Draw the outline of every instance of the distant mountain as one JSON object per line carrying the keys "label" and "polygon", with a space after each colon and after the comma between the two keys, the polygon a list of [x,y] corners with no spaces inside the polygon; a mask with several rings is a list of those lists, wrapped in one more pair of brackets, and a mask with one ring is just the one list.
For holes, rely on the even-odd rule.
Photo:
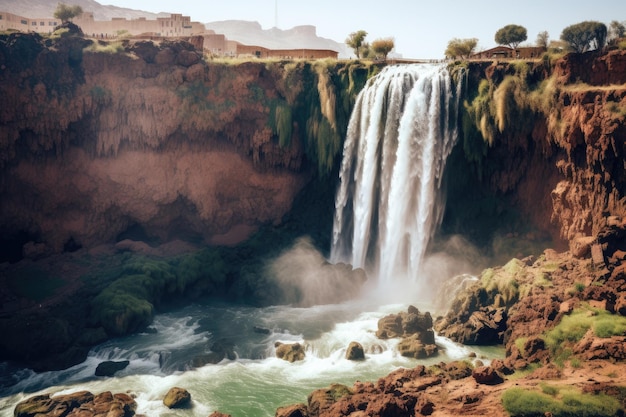
{"label": "distant mountain", "polygon": [[[142,17],[149,19],[154,19],[161,17],[169,16],[168,13],[157,14],[153,13],[107,5],[103,5],[94,0],[72,0],[66,4],[78,5],[86,12],[93,12],[95,20],[109,20],[115,17],[120,18],[134,19]],[[39,18],[52,17],[57,6],[58,2],[51,0],[0,0],[0,10],[30,18]]]}
{"label": "distant mountain", "polygon": [[[300,48],[313,49],[324,49],[338,51],[340,59],[350,57],[350,51],[345,44],[317,36],[315,25],[299,26],[286,30],[275,28],[264,30],[258,22],[234,20],[205,23],[206,28],[225,35],[229,39],[248,45],[255,45],[273,49],[296,49]],[[72,0],[71,4],[80,6],[86,12],[93,12],[95,20],[109,20],[113,18],[121,18],[134,19],[142,17],[149,19],[168,16],[170,13],[161,13],[157,14],[143,11],[101,4],[94,0]],[[57,6],[57,1],[45,0],[0,0],[0,10],[30,18],[52,17]],[[194,16],[189,16],[194,20]]]}
{"label": "distant mountain", "polygon": [[286,30],[275,28],[264,30],[258,22],[234,20],[221,21],[205,23],[206,28],[225,35],[229,40],[233,40],[248,45],[257,45],[272,49],[296,49],[300,48],[315,49],[324,49],[338,51],[340,59],[348,57],[350,53],[346,45],[327,38],[318,37],[316,31],[316,27],[311,25],[299,26]]}

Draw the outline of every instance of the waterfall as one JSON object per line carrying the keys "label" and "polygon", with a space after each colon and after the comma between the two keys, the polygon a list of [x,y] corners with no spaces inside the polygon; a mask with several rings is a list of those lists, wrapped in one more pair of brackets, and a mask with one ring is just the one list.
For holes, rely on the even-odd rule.
{"label": "waterfall", "polygon": [[427,245],[440,223],[443,214],[444,200],[441,190],[445,162],[456,141],[458,111],[461,83],[454,84],[446,65],[416,64],[385,67],[381,73],[371,79],[359,95],[352,114],[343,151],[343,159],[340,171],[340,183],[336,197],[331,254],[331,262],[347,262],[356,267],[363,267],[384,283],[404,279],[417,282],[419,270]]}

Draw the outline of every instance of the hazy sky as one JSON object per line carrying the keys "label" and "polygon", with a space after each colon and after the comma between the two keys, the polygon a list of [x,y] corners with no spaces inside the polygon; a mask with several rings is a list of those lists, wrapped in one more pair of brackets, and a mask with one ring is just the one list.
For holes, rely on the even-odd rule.
{"label": "hazy sky", "polygon": [[612,20],[626,21],[626,0],[620,0],[472,0],[305,0],[100,0],[100,4],[107,4],[153,12],[173,12],[191,16],[193,21],[208,22],[234,19],[256,21],[265,29],[275,26],[275,4],[278,3],[278,28],[287,29],[300,25],[315,25],[319,36],[343,42],[350,32],[363,29],[368,32],[367,40],[372,41],[378,38],[395,37],[397,52],[408,58],[442,58],[448,41],[453,38],[479,38],[478,49],[487,49],[495,46],[494,35],[499,28],[512,23],[522,25],[528,29],[528,43],[534,43],[539,32],[548,31],[551,40],[557,40],[566,26],[586,20],[598,20],[608,25]]}

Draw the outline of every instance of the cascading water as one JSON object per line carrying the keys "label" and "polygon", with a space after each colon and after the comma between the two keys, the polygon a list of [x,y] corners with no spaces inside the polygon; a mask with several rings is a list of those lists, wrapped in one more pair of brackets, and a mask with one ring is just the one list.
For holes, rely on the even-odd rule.
{"label": "cascading water", "polygon": [[349,123],[340,173],[340,184],[336,198],[331,257],[332,262],[347,262],[356,267],[363,267],[377,276],[380,283],[405,279],[416,281],[427,244],[441,221],[444,203],[441,185],[446,160],[456,142],[457,134],[457,121],[461,82],[454,83],[445,65],[417,64],[387,67],[371,80],[359,95]]}
{"label": "cascading water", "polygon": [[[203,417],[217,410],[233,415],[256,417],[273,416],[279,406],[305,401],[311,391],[332,382],[350,385],[357,381],[373,381],[399,367],[413,367],[418,360],[402,357],[397,350],[398,339],[382,340],[375,337],[378,320],[386,315],[407,309],[394,295],[394,304],[385,305],[363,298],[340,304],[302,308],[283,306],[260,308],[223,304],[209,300],[157,316],[150,332],[111,340],[92,349],[86,361],[69,369],[41,374],[0,362],[0,417],[11,417],[18,402],[37,394],[66,393],[87,390],[94,392],[129,392],[136,397],[139,415]],[[344,152],[333,239],[333,258],[364,267],[374,266],[382,281],[404,276],[415,278],[428,241],[441,217],[442,201],[439,191],[446,158],[454,145],[460,85],[455,88],[445,67],[433,65],[386,67],[360,94],[353,113]],[[441,348],[439,356],[418,361],[423,364],[470,358],[470,350],[438,336],[435,341]],[[185,387],[191,394],[194,406],[190,409],[170,410],[161,403],[165,393],[173,386]],[[276,341],[304,343],[307,351],[305,360],[291,363],[275,358]],[[108,360],[129,360],[128,367],[109,378],[95,377],[95,370],[99,363]],[[231,348],[236,358],[226,357],[216,365],[203,360],[214,351],[214,343]],[[344,357],[350,341],[359,341],[365,349],[366,361],[350,361]],[[502,355],[501,351],[485,353],[491,356]],[[428,310],[428,305],[416,304],[421,310]]]}

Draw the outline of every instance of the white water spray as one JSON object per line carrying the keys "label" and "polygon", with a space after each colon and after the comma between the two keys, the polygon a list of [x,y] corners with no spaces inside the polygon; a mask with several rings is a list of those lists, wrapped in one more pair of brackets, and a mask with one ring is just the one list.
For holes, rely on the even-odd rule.
{"label": "white water spray", "polygon": [[457,139],[457,121],[461,82],[454,84],[445,65],[420,65],[388,66],[369,82],[359,95],[349,125],[340,173],[340,185],[336,198],[331,257],[331,262],[347,262],[356,267],[363,267],[377,276],[380,282],[389,282],[407,279],[414,282],[418,280],[419,269],[428,243],[441,221],[445,199],[440,191],[445,163]]}

